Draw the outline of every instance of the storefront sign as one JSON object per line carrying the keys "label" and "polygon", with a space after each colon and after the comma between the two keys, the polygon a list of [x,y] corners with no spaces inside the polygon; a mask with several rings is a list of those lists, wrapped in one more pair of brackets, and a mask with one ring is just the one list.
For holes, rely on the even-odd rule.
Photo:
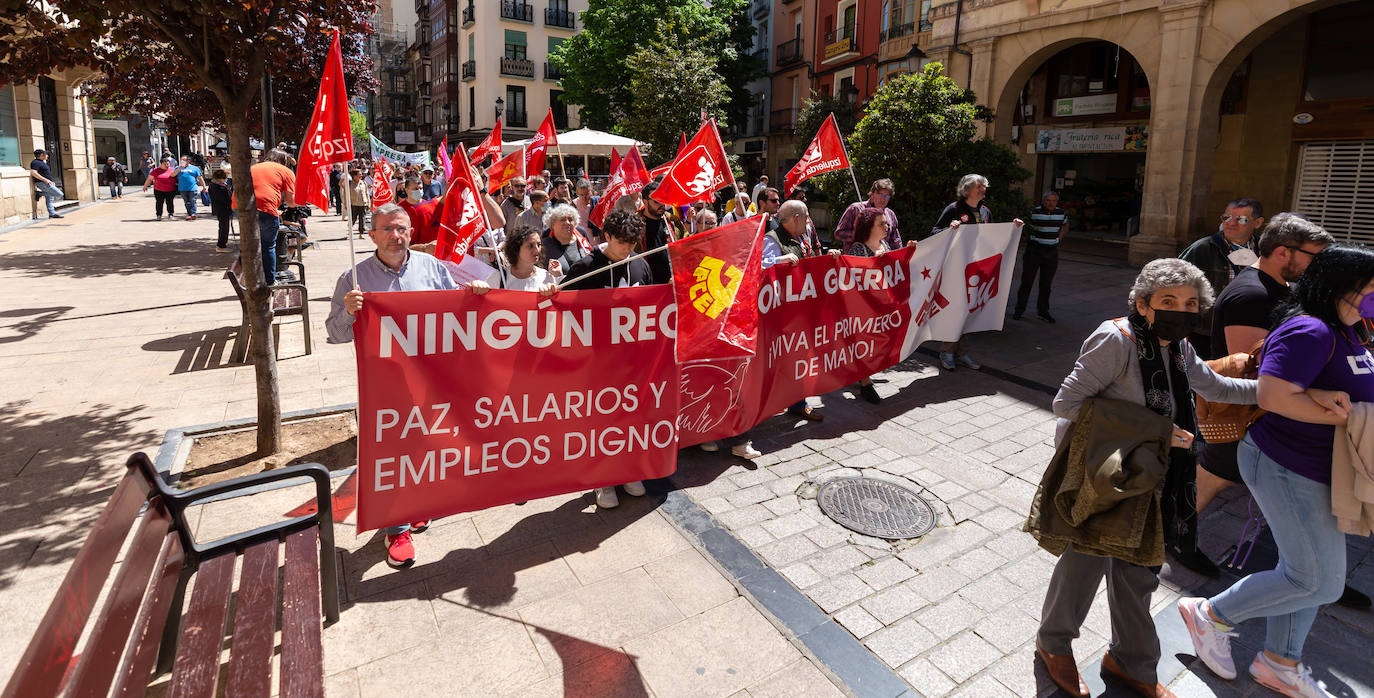
{"label": "storefront sign", "polygon": [[1055,116],[1060,117],[1116,113],[1117,109],[1117,93],[1103,94],[1059,99],[1055,101]]}
{"label": "storefront sign", "polygon": [[1132,126],[1130,127],[1117,127],[1078,129],[1046,129],[1038,132],[1036,140],[1036,152],[1145,152],[1148,142],[1148,134],[1145,126]]}

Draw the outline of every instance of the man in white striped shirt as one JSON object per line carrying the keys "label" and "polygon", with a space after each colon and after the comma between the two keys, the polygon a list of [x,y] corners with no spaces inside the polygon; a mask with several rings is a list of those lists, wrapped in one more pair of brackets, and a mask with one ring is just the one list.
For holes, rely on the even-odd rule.
{"label": "man in white striped shirt", "polygon": [[1028,238],[1023,259],[1022,275],[1012,319],[1020,320],[1026,310],[1032,285],[1039,275],[1039,292],[1037,302],[1037,314],[1040,319],[1053,324],[1055,319],[1049,314],[1049,302],[1053,278],[1058,266],[1058,246],[1067,230],[1068,224],[1066,211],[1058,207],[1059,195],[1054,191],[1048,191],[1043,196],[1041,205],[1034,208],[1027,223]]}

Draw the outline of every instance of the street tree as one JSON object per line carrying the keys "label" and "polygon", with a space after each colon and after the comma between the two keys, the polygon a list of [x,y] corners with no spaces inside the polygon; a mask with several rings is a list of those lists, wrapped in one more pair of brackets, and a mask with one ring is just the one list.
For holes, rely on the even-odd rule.
{"label": "street tree", "polygon": [[[766,63],[751,53],[754,29],[748,17],[749,0],[716,0],[708,4],[698,0],[590,0],[589,9],[578,14],[583,30],[560,45],[549,59],[562,73],[561,83],[565,102],[579,105],[579,117],[585,126],[609,131],[633,116],[635,94],[630,85],[628,61],[643,48],[656,43],[702,51],[717,58],[716,70],[731,96],[725,110],[729,123],[745,123],[751,102],[745,85],[766,71]],[[681,97],[686,96],[685,88],[674,84],[660,84],[655,89]]]}
{"label": "street tree", "polygon": [[7,3],[6,18],[0,31],[0,83],[27,82],[54,71],[83,67],[103,73],[112,84],[126,84],[126,94],[135,90],[207,91],[214,96],[228,137],[229,157],[235,176],[241,263],[248,292],[252,333],[250,349],[255,368],[257,401],[257,453],[265,456],[281,449],[281,415],[269,289],[262,267],[254,191],[251,178],[250,118],[259,97],[262,76],[270,69],[275,80],[311,85],[307,93],[314,95],[324,62],[310,63],[308,47],[329,42],[329,33],[337,28],[344,37],[360,37],[372,32],[367,20],[375,11],[375,1],[337,2],[330,0],[208,0],[204,2],[149,0],[20,0]]}
{"label": "street tree", "polygon": [[[621,126],[624,135],[649,144],[651,163],[665,162],[675,155],[681,134],[693,135],[700,126],[703,109],[723,127],[729,123],[724,109],[729,99],[729,91],[716,69],[720,58],[696,47],[656,42],[642,47],[627,60],[628,82],[632,92],[630,108]],[[661,89],[665,85],[673,85],[671,90]]]}
{"label": "street tree", "polygon": [[868,102],[849,142],[851,157],[860,186],[865,187],[874,180],[884,177],[892,179],[897,190],[890,204],[899,217],[905,238],[926,237],[943,207],[957,198],[955,189],[962,174],[981,173],[990,180],[986,201],[999,220],[1022,216],[1030,203],[1016,186],[1032,174],[1021,165],[1015,150],[984,138],[977,138],[978,110],[973,93],[963,89],[946,76],[940,63],[929,63],[922,71],[887,79]]}

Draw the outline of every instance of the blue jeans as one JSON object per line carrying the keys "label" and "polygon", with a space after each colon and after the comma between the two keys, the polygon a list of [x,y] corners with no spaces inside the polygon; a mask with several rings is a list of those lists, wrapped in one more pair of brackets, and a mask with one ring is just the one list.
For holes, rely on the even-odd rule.
{"label": "blue jeans", "polygon": [[264,277],[269,285],[274,282],[277,267],[276,250],[276,244],[280,226],[280,218],[266,212],[258,211],[258,231],[260,239]]}
{"label": "blue jeans", "polygon": [[179,192],[185,205],[188,216],[195,216],[197,212],[197,208],[199,193],[198,191],[186,191],[184,190]]}
{"label": "blue jeans", "polygon": [[42,182],[38,182],[36,186],[37,191],[44,196],[49,217],[55,216],[56,212],[53,202],[64,198],[63,192],[54,185]]}
{"label": "blue jeans", "polygon": [[1343,593],[1346,570],[1346,541],[1331,510],[1331,487],[1309,479],[1288,470],[1261,452],[1248,435],[1238,445],[1239,472],[1269,524],[1279,551],[1279,561],[1276,569],[1249,575],[1209,601],[1212,611],[1224,622],[1233,625],[1255,617],[1267,617],[1266,649],[1273,654],[1291,660],[1300,660],[1304,642],[1321,605],[1336,601]]}
{"label": "blue jeans", "polygon": [[123,183],[116,181],[112,181],[108,184],[110,192],[110,196],[114,198],[122,196]]}

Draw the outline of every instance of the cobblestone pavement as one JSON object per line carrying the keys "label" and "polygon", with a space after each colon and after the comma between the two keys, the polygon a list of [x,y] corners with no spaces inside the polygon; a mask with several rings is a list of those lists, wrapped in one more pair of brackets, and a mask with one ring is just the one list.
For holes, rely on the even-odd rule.
{"label": "cobblestone pavement", "polygon": [[[864,649],[900,678],[897,691],[838,681],[844,666],[827,665],[769,605],[746,587],[659,498],[629,499],[615,512],[599,512],[576,494],[444,519],[417,540],[422,560],[414,569],[392,573],[382,561],[379,537],[338,527],[345,602],[343,620],[325,633],[329,695],[408,695],[412,684],[428,695],[826,695],[1037,696],[1054,692],[1032,663],[1033,637],[1053,560],[1019,529],[1051,447],[1050,393],[1071,366],[1083,338],[1103,319],[1121,314],[1132,271],[1067,249],[1059,269],[1052,324],[1008,320],[1004,331],[975,334],[969,344],[985,370],[944,373],[923,352],[874,378],[884,403],[872,407],[847,390],[812,398],[826,421],[804,425],[776,416],[753,431],[764,456],[753,463],[692,448],[681,452],[679,472],[652,490],[676,489],[768,566]],[[66,219],[0,234],[0,405],[0,613],[10,630],[0,637],[0,676],[12,667],[132,450],[153,451],[167,428],[252,416],[252,369],[226,361],[239,310],[221,273],[230,260],[212,252],[214,221],[152,223],[152,199],[131,198],[78,210]],[[315,344],[307,355],[297,323],[282,324],[280,366],[284,409],[307,409],[357,399],[350,349],[322,343],[328,293],[349,256],[336,218],[310,221],[320,248],[307,253]],[[907,482],[936,505],[938,528],[919,540],[892,542],[854,534],[821,514],[814,498],[817,485],[845,474]],[[1341,698],[1374,694],[1374,613],[1324,608],[1308,644],[1308,661]],[[1213,593],[1225,585],[1166,567],[1153,606],[1164,651],[1160,674],[1183,696],[1264,695],[1247,677],[1223,683],[1196,666],[1172,603],[1181,594]],[[1247,520],[1248,497],[1238,490],[1221,497],[1202,518],[1203,546],[1216,560],[1232,550]],[[304,496],[286,489],[265,503],[232,500],[201,511],[199,537],[255,514],[272,516],[296,506]],[[1095,695],[1103,691],[1095,666],[1111,635],[1106,603],[1099,598],[1074,649]],[[1374,559],[1368,539],[1350,540],[1351,583],[1374,592]],[[1247,664],[1262,639],[1263,625],[1256,621],[1242,625],[1236,659]],[[1252,566],[1273,554],[1261,542]]]}

